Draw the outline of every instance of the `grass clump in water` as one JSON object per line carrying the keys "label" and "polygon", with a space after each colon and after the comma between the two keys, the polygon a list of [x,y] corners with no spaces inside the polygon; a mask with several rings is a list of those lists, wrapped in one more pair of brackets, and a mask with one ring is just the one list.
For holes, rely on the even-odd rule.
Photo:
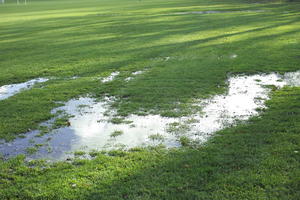
{"label": "grass clump in water", "polygon": [[27,148],[26,149],[26,153],[30,155],[34,154],[38,151],[38,147],[29,147]]}
{"label": "grass clump in water", "polygon": [[185,133],[190,130],[190,128],[188,124],[187,123],[183,123],[175,122],[174,123],[170,123],[167,129],[167,132],[176,134],[180,135]]}
{"label": "grass clump in water", "polygon": [[182,138],[181,136],[179,140],[181,145],[184,146],[189,146],[191,144],[191,140],[186,136],[182,136]]}
{"label": "grass clump in water", "polygon": [[123,134],[124,132],[120,130],[115,130],[113,133],[112,132],[110,136],[113,137],[117,137]]}
{"label": "grass clump in water", "polygon": [[149,139],[153,141],[157,140],[158,141],[164,141],[165,140],[164,136],[158,133],[157,134],[153,134],[149,136]]}
{"label": "grass clump in water", "polygon": [[74,155],[78,157],[81,156],[83,156],[87,153],[84,151],[78,151],[74,152]]}

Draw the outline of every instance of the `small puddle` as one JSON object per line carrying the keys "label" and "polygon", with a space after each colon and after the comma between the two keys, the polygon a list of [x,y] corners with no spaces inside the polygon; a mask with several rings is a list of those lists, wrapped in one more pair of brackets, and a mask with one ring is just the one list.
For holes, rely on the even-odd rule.
{"label": "small puddle", "polygon": [[146,70],[142,71],[136,71],[131,74],[132,76],[125,78],[125,81],[128,82],[133,79],[134,79],[134,75],[135,76],[145,73]]}
{"label": "small puddle", "polygon": [[286,85],[298,87],[300,86],[300,71],[296,72],[291,72],[285,73],[283,78],[286,84]]}
{"label": "small puddle", "polygon": [[104,83],[109,82],[114,80],[116,76],[117,76],[121,73],[117,71],[116,72],[112,72],[109,76],[101,79],[101,82]]}
{"label": "small puddle", "polygon": [[54,110],[53,112],[63,112],[71,116],[69,120],[69,126],[60,128],[52,131],[50,133],[40,137],[34,137],[40,133],[36,130],[26,134],[24,138],[18,138],[12,142],[0,144],[0,151],[5,157],[9,157],[28,152],[28,148],[40,147],[36,153],[27,156],[28,159],[32,159],[41,158],[53,160],[64,160],[73,155],[70,152],[80,151],[121,149],[128,149],[128,148],[162,144],[168,147],[176,147],[180,146],[180,138],[184,136],[197,142],[204,142],[215,132],[230,126],[234,125],[239,121],[243,121],[247,120],[251,117],[259,114],[258,109],[265,108],[264,102],[269,99],[268,95],[271,89],[265,86],[272,85],[281,88],[287,85],[296,86],[300,86],[300,71],[298,72],[291,72],[280,75],[274,73],[248,76],[235,76],[228,79],[229,88],[227,94],[217,95],[209,99],[201,100],[194,104],[202,108],[202,112],[196,113],[191,116],[179,118],[168,118],[157,115],[150,115],[144,116],[130,115],[124,119],[114,118],[115,111],[111,109],[110,104],[115,100],[107,98],[102,101],[97,101],[90,97],[84,97],[70,100],[63,106]]}
{"label": "small puddle", "polygon": [[40,83],[42,83],[48,81],[48,79],[44,78],[38,78],[26,82],[17,84],[5,85],[0,87],[0,100],[3,100],[8,98],[24,90],[26,90],[32,88],[35,84]]}
{"label": "small puddle", "polygon": [[237,54],[231,54],[229,57],[232,59],[234,59],[238,57]]}

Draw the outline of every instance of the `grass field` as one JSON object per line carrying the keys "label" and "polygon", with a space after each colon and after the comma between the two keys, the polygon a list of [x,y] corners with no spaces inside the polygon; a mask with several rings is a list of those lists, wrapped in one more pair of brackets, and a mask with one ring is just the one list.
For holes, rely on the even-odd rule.
{"label": "grass field", "polygon": [[[239,0],[212,1],[196,0],[48,0],[32,0],[24,4],[17,5],[16,1],[6,0],[6,4],[0,4],[0,85],[23,82],[38,77],[53,78],[49,81],[0,102],[0,139],[11,140],[19,134],[38,127],[39,123],[52,117],[50,111],[64,101],[82,95],[90,94],[100,98],[105,94],[120,97],[114,105],[120,115],[137,114],[148,112],[165,116],[184,116],[192,113],[191,104],[193,100],[224,92],[226,88],[225,81],[230,74],[295,71],[300,69],[300,3],[243,1]],[[60,162],[52,165],[37,161],[25,163],[22,156],[5,162],[0,160],[0,199],[273,199],[300,199],[300,100],[300,89],[287,87],[281,90],[273,91],[271,100],[267,101],[269,108],[259,117],[255,117],[246,124],[219,132],[207,144],[197,147],[187,147],[171,150],[161,148],[141,149],[131,152],[112,151],[109,156],[98,154],[94,160],[76,160],[72,163]],[[115,71],[121,71],[120,75],[114,81],[102,84],[97,78],[106,76]],[[148,71],[129,82],[123,80],[133,72],[146,69]],[[222,13],[203,14],[189,13],[198,11],[227,11]],[[75,76],[79,78],[68,79]]]}

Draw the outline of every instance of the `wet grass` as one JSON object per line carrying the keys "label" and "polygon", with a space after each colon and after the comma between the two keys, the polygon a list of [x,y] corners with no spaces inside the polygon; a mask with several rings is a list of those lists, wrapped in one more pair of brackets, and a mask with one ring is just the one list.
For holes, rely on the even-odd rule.
{"label": "wet grass", "polygon": [[[32,0],[26,5],[17,5],[10,0],[6,0],[7,4],[0,5],[0,85],[23,82],[38,77],[56,78],[0,102],[0,138],[11,140],[17,135],[40,127],[39,123],[54,116],[49,112],[63,102],[80,95],[90,94],[100,98],[104,95],[115,95],[119,100],[113,105],[120,115],[153,113],[168,116],[178,116],[187,115],[194,112],[190,104],[195,99],[226,91],[226,76],[235,73],[282,72],[299,70],[300,47],[299,43],[300,33],[299,3],[266,3],[254,4],[250,1],[228,0],[224,1],[184,0],[163,1],[159,0],[143,0],[139,1],[119,0],[54,0],[48,1]],[[253,118],[249,123],[221,131],[204,146],[191,146],[189,141],[182,139],[183,148],[168,150],[161,147],[150,149],[136,148],[131,151],[91,152],[92,161],[75,158],[72,162],[60,162],[51,164],[38,160],[25,163],[22,156],[9,160],[0,159],[0,199],[206,199],[299,199],[300,193],[300,148],[300,89],[287,87],[279,91],[274,87],[272,99],[268,103],[269,109],[264,110],[262,116]],[[266,12],[175,15],[176,12],[206,11],[209,10],[265,10]],[[112,82],[102,83],[98,78],[107,76],[116,71],[121,73]],[[145,73],[136,76],[127,83],[124,79],[133,72],[147,69]],[[57,121],[57,126],[63,126],[69,122],[63,118]],[[122,118],[116,118],[114,123],[120,123]],[[27,151],[34,153],[38,146]],[[66,79],[77,75],[78,79]]]}
{"label": "wet grass", "polygon": [[[168,1],[154,0],[131,1],[85,0],[44,1],[34,0],[26,5],[17,5],[11,1],[0,6],[0,85],[22,82],[38,77],[56,77],[48,82],[0,102],[0,138],[11,140],[18,134],[37,128],[39,123],[52,117],[50,110],[60,105],[58,102],[89,93],[101,97],[105,94],[120,97],[114,105],[120,114],[125,116],[132,113],[144,114],[149,112],[169,116],[178,116],[187,115],[194,112],[190,104],[195,98],[201,98],[227,90],[225,81],[229,73],[251,73],[277,71],[294,71],[299,69],[299,3],[267,3],[257,4],[232,0],[225,1],[177,0]],[[176,12],[203,11],[207,10],[263,10],[267,12],[240,12],[232,13],[175,15]],[[108,76],[117,70],[121,74],[112,82],[102,83],[96,78]],[[147,68],[145,73],[137,76],[129,82],[124,81],[134,71],[142,71]],[[78,75],[78,79],[65,79]],[[234,59],[231,55],[238,55]]]}
{"label": "wet grass", "polygon": [[113,151],[108,153],[92,152],[93,160],[76,159],[70,162],[63,162],[48,164],[41,161],[24,162],[22,157],[15,158],[8,161],[0,161],[0,199],[7,199],[138,199],[226,199],[230,200],[259,199],[288,199],[292,200],[299,199],[300,165],[300,108],[299,104],[300,98],[300,88],[286,88],[273,93],[272,100],[268,101],[268,110],[259,117],[252,118],[249,123],[218,132],[207,144],[194,148],[187,146],[183,148],[168,150],[159,147],[151,149],[136,148],[129,152],[119,151]]}
{"label": "wet grass", "polygon": [[114,130],[116,131],[112,132],[110,136],[113,137],[117,137],[123,134],[123,131],[118,130]]}
{"label": "wet grass", "polygon": [[156,133],[158,134],[153,134],[149,136],[149,139],[153,141],[164,141],[164,139],[165,139],[163,135]]}
{"label": "wet grass", "polygon": [[78,156],[82,156],[86,154],[86,152],[82,151],[77,151],[73,153],[75,154],[74,155],[78,157]]}

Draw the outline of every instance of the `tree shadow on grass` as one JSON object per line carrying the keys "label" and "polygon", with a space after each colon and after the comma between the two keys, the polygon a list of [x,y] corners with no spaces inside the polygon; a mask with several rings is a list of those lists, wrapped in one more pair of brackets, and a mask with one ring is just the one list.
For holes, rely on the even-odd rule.
{"label": "tree shadow on grass", "polygon": [[[6,102],[0,102],[2,110],[0,114],[2,130],[0,132],[4,134],[19,132],[36,126],[40,122],[49,116],[49,110],[54,107],[54,101],[62,100],[90,92],[99,95],[108,94],[121,97],[121,101],[116,105],[120,114],[125,115],[136,112],[141,109],[154,110],[159,113],[168,112],[174,108],[176,102],[185,103],[217,93],[223,92],[226,88],[226,80],[228,72],[241,73],[245,72],[250,73],[293,70],[298,69],[298,56],[299,48],[293,43],[289,42],[290,38],[296,38],[299,33],[298,29],[279,31],[283,27],[295,27],[298,19],[294,8],[290,13],[275,12],[228,15],[204,15],[162,16],[158,11],[149,15],[107,16],[78,16],[56,17],[44,19],[30,20],[24,25],[22,21],[14,23],[9,28],[1,30],[1,39],[12,39],[17,36],[17,41],[2,42],[1,49],[5,53],[0,55],[1,64],[0,85],[28,80],[30,78],[44,76],[71,76],[87,77],[85,81],[64,81],[60,87],[51,88],[56,81],[47,83],[49,87],[40,90],[28,91],[23,96],[20,94]],[[126,84],[121,78],[107,84],[90,83],[89,77],[101,76],[115,70],[122,71],[150,69],[146,73]],[[237,59],[229,59],[230,54],[237,54]],[[26,95],[32,100],[26,102]],[[278,46],[273,45],[285,40]],[[206,5],[204,1],[198,5]],[[169,1],[168,6],[174,5]],[[40,98],[46,94],[47,98]],[[33,106],[33,102],[40,102]],[[195,1],[190,5],[199,3]],[[266,5],[256,5],[257,7]],[[170,58],[167,62],[166,57]]]}
{"label": "tree shadow on grass", "polygon": [[268,103],[269,109],[261,117],[256,117],[247,124],[225,130],[220,132],[205,145],[197,149],[183,149],[161,156],[161,160],[157,162],[145,164],[144,168],[137,171],[133,174],[121,178],[113,184],[106,186],[103,190],[103,185],[95,183],[89,194],[82,199],[204,199],[297,199],[299,194],[299,158],[296,150],[299,150],[300,132],[299,126],[296,125],[300,123],[300,109],[298,103],[300,99],[300,89],[295,89],[287,88],[283,90],[276,92],[272,100]]}
{"label": "tree shadow on grass", "polygon": [[299,105],[300,97],[300,88],[286,88],[273,92],[272,99],[267,102],[268,109],[259,117],[254,117],[246,123],[218,132],[207,143],[195,148],[186,147],[168,151],[158,148],[150,150],[141,150],[129,153],[123,152],[110,152],[108,156],[102,154],[90,161],[82,160],[76,160],[71,164],[66,162],[55,164],[50,168],[28,166],[19,159],[4,162],[0,161],[0,190],[0,198],[7,199],[87,199],[91,200],[96,199],[191,199],[203,200],[212,199],[222,200],[226,199],[230,200],[283,199],[294,200],[299,198],[300,150],[300,109]]}

